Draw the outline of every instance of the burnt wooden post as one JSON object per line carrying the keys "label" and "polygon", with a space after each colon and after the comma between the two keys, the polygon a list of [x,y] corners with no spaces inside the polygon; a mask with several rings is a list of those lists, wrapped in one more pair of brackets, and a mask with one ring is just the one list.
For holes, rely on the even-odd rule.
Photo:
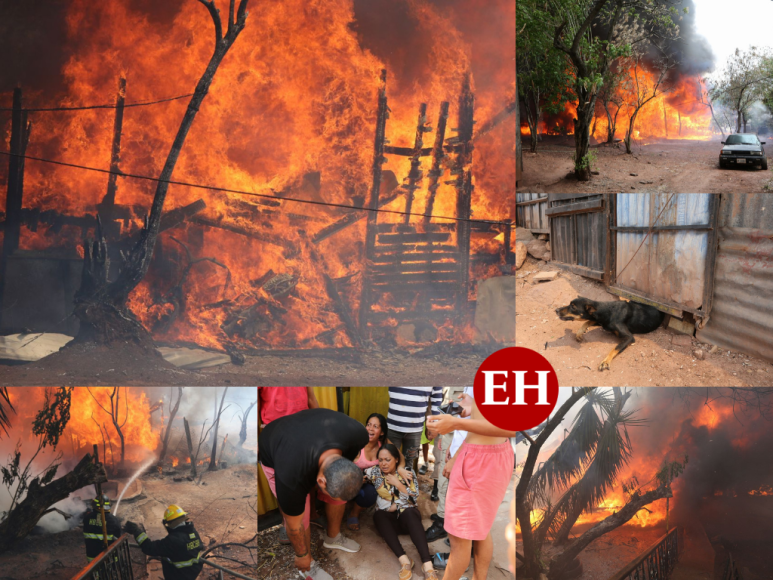
{"label": "burnt wooden post", "polygon": [[512,262],[514,265],[514,251],[511,255],[510,245],[511,246],[511,238],[513,229],[511,220],[506,220],[504,228],[504,238],[503,242],[504,250],[504,259],[505,265],[510,264],[511,257],[512,255]]}
{"label": "burnt wooden post", "polygon": [[474,96],[471,90],[469,72],[464,79],[461,93],[459,99],[459,105],[456,144],[458,148],[454,171],[456,178],[455,185],[457,196],[456,216],[462,221],[457,221],[457,244],[460,255],[460,285],[457,297],[457,308],[466,307],[469,289],[470,231],[471,203],[473,189],[471,168],[473,145],[472,139],[474,120]]}
{"label": "burnt wooden post", "polygon": [[8,180],[7,184],[6,213],[2,252],[0,256],[0,326],[2,326],[2,314],[8,257],[18,249],[19,245],[22,217],[24,162],[31,126],[27,119],[27,113],[22,106],[22,88],[16,87],[13,93],[13,103]]}
{"label": "burnt wooden post", "polygon": [[420,103],[413,153],[411,157],[411,164],[408,176],[409,180],[408,184],[405,188],[407,191],[404,221],[405,225],[410,222],[410,214],[414,198],[414,192],[419,188],[418,184],[421,180],[423,176],[421,169],[421,158],[423,143],[423,133],[431,131],[431,128],[426,126],[427,119],[426,117],[427,103]]}
{"label": "burnt wooden post", "polygon": [[448,116],[449,103],[445,101],[441,103],[434,144],[432,151],[433,159],[432,166],[428,174],[429,175],[428,196],[425,211],[425,216],[424,220],[425,224],[430,222],[437,190],[439,183],[439,179],[442,175],[443,171],[441,164],[445,155],[443,147]]}
{"label": "burnt wooden post", "polygon": [[368,314],[371,306],[370,277],[370,264],[374,251],[377,233],[377,210],[378,206],[382,173],[382,166],[386,161],[384,154],[386,121],[388,117],[388,111],[386,91],[386,79],[387,73],[386,69],[382,69],[380,77],[381,82],[378,93],[378,103],[377,120],[374,144],[374,157],[372,169],[372,185],[368,207],[369,209],[367,218],[365,252],[364,258],[362,288],[359,312],[359,318],[360,334],[367,339]]}
{"label": "burnt wooden post", "polygon": [[108,240],[117,240],[120,234],[120,225],[117,220],[131,218],[128,208],[117,207],[115,203],[117,188],[117,181],[119,170],[122,127],[126,89],[126,77],[120,76],[119,81],[116,102],[110,165],[110,173],[108,178],[107,191],[97,208],[102,222],[105,236]]}

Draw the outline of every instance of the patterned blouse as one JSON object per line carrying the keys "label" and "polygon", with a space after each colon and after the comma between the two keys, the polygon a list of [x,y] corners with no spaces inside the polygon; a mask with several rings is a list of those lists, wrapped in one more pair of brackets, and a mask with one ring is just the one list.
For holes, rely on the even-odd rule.
{"label": "patterned blouse", "polygon": [[419,494],[416,476],[412,469],[406,467],[414,477],[409,485],[396,471],[394,474],[398,479],[408,490],[408,494],[402,493],[398,488],[387,483],[385,477],[378,466],[374,466],[365,470],[365,475],[374,486],[377,492],[377,506],[379,510],[388,510],[395,503],[400,513],[407,508],[415,507]]}

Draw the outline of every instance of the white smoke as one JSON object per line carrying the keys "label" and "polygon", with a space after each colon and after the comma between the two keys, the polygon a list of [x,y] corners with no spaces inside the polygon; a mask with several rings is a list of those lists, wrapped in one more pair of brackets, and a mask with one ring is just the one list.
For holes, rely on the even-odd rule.
{"label": "white smoke", "polygon": [[51,506],[71,515],[71,518],[65,519],[61,514],[54,512],[45,515],[39,520],[37,525],[42,528],[47,533],[55,533],[69,530],[77,526],[81,521],[83,513],[85,513],[87,506],[82,500],[75,499],[71,496]]}

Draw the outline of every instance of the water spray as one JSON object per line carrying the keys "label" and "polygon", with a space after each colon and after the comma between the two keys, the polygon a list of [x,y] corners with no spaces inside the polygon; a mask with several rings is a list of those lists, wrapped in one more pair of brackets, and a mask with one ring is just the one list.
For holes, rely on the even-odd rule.
{"label": "water spray", "polygon": [[120,494],[116,503],[116,505],[113,511],[113,515],[117,515],[121,500],[123,497],[126,491],[137,478],[143,472],[147,469],[154,463],[158,460],[153,455],[149,460],[144,463],[132,476],[126,484]]}

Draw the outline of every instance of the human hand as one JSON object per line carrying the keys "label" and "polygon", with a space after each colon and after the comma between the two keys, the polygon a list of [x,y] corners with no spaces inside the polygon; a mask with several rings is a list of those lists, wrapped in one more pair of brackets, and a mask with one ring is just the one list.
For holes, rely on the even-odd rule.
{"label": "human hand", "polygon": [[471,416],[474,403],[474,399],[469,395],[466,392],[458,396],[459,402],[458,404],[463,408],[461,415],[461,417],[465,418]]}
{"label": "human hand", "polygon": [[400,481],[399,480],[395,474],[390,474],[385,477],[385,481],[391,485],[394,486],[400,485]]}
{"label": "human hand", "polygon": [[312,560],[311,554],[309,550],[306,555],[307,556],[301,557],[295,556],[295,565],[300,571],[305,572],[309,571],[311,566]]}
{"label": "human hand", "polygon": [[457,418],[446,414],[431,416],[427,421],[428,426],[436,433],[439,435],[443,435],[448,433],[457,429]]}
{"label": "human hand", "polygon": [[397,510],[397,506],[396,504],[392,504],[386,511],[391,512],[393,512]]}
{"label": "human hand", "polygon": [[399,468],[397,471],[400,476],[409,483],[413,481],[413,477],[412,473],[405,468]]}
{"label": "human hand", "polygon": [[445,461],[448,462],[451,458],[450,447],[446,452]]}
{"label": "human hand", "polygon": [[443,471],[443,475],[446,479],[450,479],[450,474],[451,474],[456,457],[454,457],[449,460],[446,463]]}
{"label": "human hand", "polygon": [[125,531],[133,536],[138,536],[141,532],[139,525],[131,521],[127,521],[124,527]]}

